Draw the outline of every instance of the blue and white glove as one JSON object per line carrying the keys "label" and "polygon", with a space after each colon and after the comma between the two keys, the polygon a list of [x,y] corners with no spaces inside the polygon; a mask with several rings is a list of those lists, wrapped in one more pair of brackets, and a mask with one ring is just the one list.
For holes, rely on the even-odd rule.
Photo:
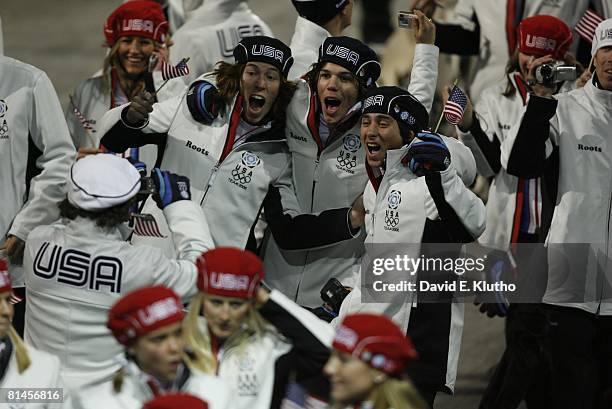
{"label": "blue and white glove", "polygon": [[182,200],[191,200],[190,185],[189,178],[155,168],[152,172],[152,177],[154,181],[156,189],[156,193],[152,196],[159,208],[163,209],[170,204]]}
{"label": "blue and white glove", "polygon": [[[487,259],[485,265],[485,279],[488,284],[493,284],[504,282],[513,282],[512,276],[513,262],[505,252],[495,250],[487,254]],[[500,289],[495,289],[491,291],[476,295],[475,304],[480,306],[479,308],[480,312],[485,313],[490,317],[498,316],[503,318],[507,315],[510,304],[506,293]]]}
{"label": "blue and white glove", "polygon": [[450,166],[451,158],[448,148],[440,136],[434,133],[423,132],[417,134],[414,140],[409,147],[404,162],[416,176],[423,176],[430,172],[438,172],[446,170]]}
{"label": "blue and white glove", "polygon": [[127,158],[127,159],[138,171],[141,177],[146,177],[147,175],[147,170],[146,165],[144,162],[138,161],[132,158]]}
{"label": "blue and white glove", "polygon": [[219,94],[217,88],[213,86],[210,82],[204,81],[196,81],[191,85],[187,94],[187,102],[188,108],[192,116],[196,121],[209,126],[217,117],[224,106],[224,102],[222,98]]}

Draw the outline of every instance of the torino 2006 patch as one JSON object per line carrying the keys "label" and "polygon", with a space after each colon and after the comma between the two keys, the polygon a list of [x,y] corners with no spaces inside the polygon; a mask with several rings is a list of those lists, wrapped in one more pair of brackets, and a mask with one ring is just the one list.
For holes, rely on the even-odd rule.
{"label": "torino 2006 patch", "polygon": [[9,137],[9,129],[8,124],[5,118],[4,118],[8,110],[8,105],[4,100],[0,100],[0,139],[8,139]]}
{"label": "torino 2006 patch", "polygon": [[399,232],[399,228],[398,226],[400,221],[399,214],[400,213],[396,210],[401,203],[401,192],[397,190],[392,190],[387,197],[388,206],[390,210],[385,210],[385,223],[384,230],[390,231]]}
{"label": "torino 2006 patch", "polygon": [[247,151],[242,153],[241,158],[241,163],[238,163],[232,171],[231,173],[232,177],[228,179],[230,183],[235,185],[239,187],[245,191],[252,179],[253,169],[261,163],[261,159],[255,154]]}
{"label": "torino 2006 patch", "polygon": [[349,134],[344,137],[343,142],[343,146],[340,150],[337,156],[337,161],[336,168],[340,170],[344,171],[350,174],[354,174],[354,169],[357,165],[357,157],[356,153],[361,149],[361,142],[359,136],[353,134]]}

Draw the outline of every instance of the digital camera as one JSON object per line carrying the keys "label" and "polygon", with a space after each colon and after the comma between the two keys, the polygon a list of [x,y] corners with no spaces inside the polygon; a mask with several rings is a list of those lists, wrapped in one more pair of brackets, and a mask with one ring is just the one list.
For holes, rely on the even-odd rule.
{"label": "digital camera", "polygon": [[576,67],[565,65],[561,62],[545,64],[543,64],[537,67],[535,73],[536,83],[546,85],[557,84],[566,81],[574,81],[577,77]]}

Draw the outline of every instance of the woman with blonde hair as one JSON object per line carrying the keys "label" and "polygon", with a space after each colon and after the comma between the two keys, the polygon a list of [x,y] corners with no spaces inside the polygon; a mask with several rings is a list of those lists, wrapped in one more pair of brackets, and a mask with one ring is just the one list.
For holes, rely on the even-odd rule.
{"label": "woman with blonde hair", "polygon": [[364,409],[423,409],[428,407],[410,381],[403,376],[407,364],[417,358],[417,353],[410,339],[404,335],[398,326],[386,316],[373,314],[358,313],[347,315],[337,328],[333,343],[333,352],[324,369],[325,374],[330,378],[331,386],[332,408],[358,407]]}
{"label": "woman with blonde hair", "polygon": [[121,407],[125,409],[141,409],[146,402],[156,397],[177,393],[190,394],[206,401],[211,409],[230,409],[231,391],[228,385],[214,376],[200,372],[186,361],[185,341],[182,330],[184,317],[182,301],[178,294],[168,287],[158,285],[138,289],[127,293],[116,302],[108,313],[107,327],[119,343],[125,347],[125,358],[120,369],[114,373],[112,379],[93,383],[80,388],[73,398],[72,407],[76,409],[91,409],[115,407]]}
{"label": "woman with blonde hair", "polygon": [[[121,5],[111,13],[104,25],[105,44],[108,48],[102,70],[79,84],[73,94],[66,115],[67,122],[76,148],[97,148],[101,135],[97,134],[98,122],[105,112],[112,108],[131,101],[143,91],[153,92],[160,87],[163,81],[160,69],[163,60],[168,60],[168,23],[161,7],[157,2],[146,0],[133,0]],[[131,149],[125,152],[126,156],[142,160],[152,167],[156,160],[155,147],[146,147],[146,151]],[[171,85],[163,88],[163,92],[156,97],[160,99],[173,93],[175,88]],[[183,84],[180,80],[170,84]]]}
{"label": "woman with blonde hair", "polygon": [[269,292],[260,286],[263,275],[262,264],[258,257],[247,251],[234,248],[222,247],[203,253],[197,263],[199,272],[198,284],[199,294],[192,299],[184,332],[187,344],[191,349],[194,366],[209,373],[215,373],[235,389],[234,408],[279,408],[290,379],[312,379],[320,376],[323,367],[329,355],[326,345],[330,345],[332,332],[330,326],[291,301],[276,289]]}

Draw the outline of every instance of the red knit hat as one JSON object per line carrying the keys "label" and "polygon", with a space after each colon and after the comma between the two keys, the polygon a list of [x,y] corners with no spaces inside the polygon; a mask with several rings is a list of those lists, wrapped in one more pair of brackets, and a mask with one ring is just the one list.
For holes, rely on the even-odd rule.
{"label": "red knit hat", "polygon": [[140,337],[157,329],[182,321],[184,317],[183,307],[180,298],[173,290],[160,285],[138,289],[127,294],[114,304],[110,310],[107,325],[117,340],[124,345],[129,345]]}
{"label": "red knit hat", "polygon": [[204,401],[190,394],[177,393],[171,394],[161,395],[147,402],[143,405],[143,409],[208,409],[208,404]]}
{"label": "red knit hat", "polygon": [[401,375],[409,361],[417,358],[417,353],[410,339],[404,335],[398,326],[386,316],[371,314],[360,313],[347,315],[337,329],[333,342],[333,348],[358,358],[374,368],[393,376]]}
{"label": "red knit hat", "polygon": [[203,253],[198,259],[196,264],[199,272],[197,285],[200,291],[214,295],[247,299],[252,298],[259,285],[264,276],[263,268],[261,260],[251,252],[235,248],[225,247],[219,247]]}
{"label": "red knit hat", "polygon": [[12,290],[11,278],[8,272],[8,262],[4,259],[0,259],[0,293],[9,292]]}
{"label": "red knit hat", "polygon": [[561,20],[553,16],[545,15],[537,15],[525,19],[521,21],[518,27],[519,47],[519,51],[526,54],[541,56],[552,54],[553,58],[558,59],[562,59],[568,50],[572,42],[572,33],[568,26]]}
{"label": "red knit hat", "polygon": [[148,0],[134,0],[121,4],[108,18],[104,27],[104,32],[108,46],[112,47],[120,37],[129,36],[135,36],[149,38],[163,44],[168,33],[169,26],[160,4],[156,2]]}

